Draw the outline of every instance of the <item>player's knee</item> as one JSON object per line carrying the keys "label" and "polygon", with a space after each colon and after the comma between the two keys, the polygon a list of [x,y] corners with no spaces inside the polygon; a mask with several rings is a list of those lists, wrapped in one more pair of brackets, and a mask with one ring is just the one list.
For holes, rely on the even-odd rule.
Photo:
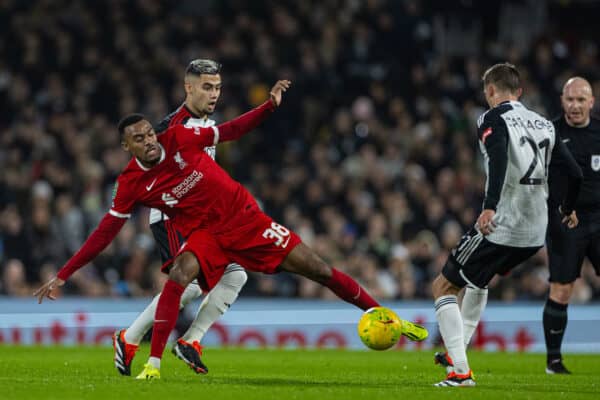
{"label": "player's knee", "polygon": [[239,268],[241,269],[237,269],[230,271],[226,272],[221,279],[222,283],[230,287],[238,292],[240,291],[247,281],[248,277],[247,273],[243,269]]}
{"label": "player's knee", "polygon": [[445,295],[456,295],[459,289],[452,284],[440,273],[437,278],[433,281],[432,286],[432,294],[434,299],[438,298]]}
{"label": "player's knee", "polygon": [[174,264],[169,273],[169,279],[173,280],[183,286],[186,286],[194,280],[197,276],[199,272],[199,266],[197,261],[194,255],[188,252],[185,252],[177,257],[174,262]]}
{"label": "player's knee", "polygon": [[568,304],[573,290],[573,283],[564,284],[560,283],[552,282],[550,285],[550,299],[558,303],[563,304]]}
{"label": "player's knee", "polygon": [[442,284],[441,280],[442,276],[438,274],[438,276],[432,283],[432,294],[434,299],[436,299],[441,296],[443,295],[442,290]]}

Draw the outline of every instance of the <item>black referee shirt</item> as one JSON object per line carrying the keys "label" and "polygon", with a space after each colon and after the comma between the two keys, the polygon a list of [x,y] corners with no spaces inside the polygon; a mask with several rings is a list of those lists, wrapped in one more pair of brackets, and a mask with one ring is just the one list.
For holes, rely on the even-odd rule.
{"label": "black referee shirt", "polygon": [[[569,126],[566,122],[564,116],[551,122],[555,125],[558,140],[562,140],[571,153],[583,172],[583,180],[575,208],[579,217],[583,214],[600,214],[600,120],[592,118],[588,126],[579,128]],[[566,175],[563,170],[551,167],[549,173],[549,183],[550,187],[549,200],[551,208],[558,207],[567,192],[567,184]]]}

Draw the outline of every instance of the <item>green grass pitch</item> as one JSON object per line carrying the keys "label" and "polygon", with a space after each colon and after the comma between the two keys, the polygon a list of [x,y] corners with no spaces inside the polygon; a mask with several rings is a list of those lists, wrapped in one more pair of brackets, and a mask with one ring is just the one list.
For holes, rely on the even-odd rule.
{"label": "green grass pitch", "polygon": [[[390,399],[398,400],[411,399],[557,399],[600,398],[600,357],[592,355],[567,355],[564,362],[575,373],[570,376],[547,376],[544,372],[544,354],[490,353],[470,352],[470,358],[478,386],[474,388],[435,388],[430,385],[444,377],[443,370],[432,362],[432,352],[301,350],[278,350],[206,349],[203,358],[211,370],[208,375],[197,375],[169,352],[165,352],[162,364],[162,380],[148,382],[118,375],[112,364],[112,347],[16,347],[0,346],[0,399],[95,399],[108,400],[117,399],[164,400],[205,399],[209,400],[228,399],[365,399],[369,400]],[[141,349],[133,363],[133,375],[138,374],[150,350],[146,346]]]}

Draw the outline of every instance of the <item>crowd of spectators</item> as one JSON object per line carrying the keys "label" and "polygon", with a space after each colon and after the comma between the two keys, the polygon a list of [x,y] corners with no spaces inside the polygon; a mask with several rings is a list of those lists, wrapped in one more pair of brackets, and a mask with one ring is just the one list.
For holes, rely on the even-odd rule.
{"label": "crowd of spectators", "polygon": [[[559,116],[559,91],[567,77],[578,73],[592,81],[595,94],[600,94],[600,59],[593,32],[586,31],[600,10],[587,2],[513,1],[495,5],[469,1],[301,0],[125,1],[3,0],[0,7],[0,295],[27,296],[73,254],[108,209],[114,180],[129,158],[120,144],[115,122],[126,113],[142,112],[157,122],[183,102],[182,74],[187,63],[194,58],[212,58],[222,63],[223,94],[213,118],[222,122],[263,101],[275,79],[288,78],[295,84],[281,107],[264,126],[235,143],[220,146],[217,159],[231,174],[249,188],[266,212],[292,229],[329,262],[357,278],[380,299],[430,299],[430,284],[464,231],[471,227],[480,210],[485,181],[475,133],[475,120],[485,109],[479,76],[493,62],[508,60],[520,67],[525,85],[523,102],[548,117]],[[145,296],[157,292],[165,279],[148,225],[148,210],[140,209],[108,248],[92,264],[78,272],[64,289],[66,293],[90,296]],[[547,292],[547,258],[543,250],[506,280],[491,283],[491,297],[508,301],[543,299]],[[271,276],[253,274],[241,296],[277,296],[328,297],[332,294],[309,281],[283,274]],[[600,280],[587,265],[575,288],[574,301],[584,302],[600,298]]]}

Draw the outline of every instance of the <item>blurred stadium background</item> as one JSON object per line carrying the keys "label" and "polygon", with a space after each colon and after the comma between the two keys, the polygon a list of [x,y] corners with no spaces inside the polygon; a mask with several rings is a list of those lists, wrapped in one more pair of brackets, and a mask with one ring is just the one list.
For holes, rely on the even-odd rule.
{"label": "blurred stadium background", "polygon": [[[251,190],[267,212],[297,232],[329,262],[357,278],[378,298],[390,301],[421,300],[418,307],[430,307],[430,282],[441,268],[450,249],[479,214],[485,180],[475,137],[476,118],[486,109],[479,79],[485,67],[504,59],[519,66],[525,81],[524,103],[550,118],[560,114],[559,93],[567,77],[578,73],[592,82],[595,95],[600,95],[600,58],[597,38],[600,4],[596,1],[530,1],[302,0],[124,1],[0,0],[0,292],[5,312],[13,304],[33,304],[32,289],[55,272],[81,244],[108,208],[114,179],[129,158],[120,148],[116,122],[127,112],[143,112],[156,122],[183,102],[183,69],[192,58],[212,58],[222,63],[223,93],[214,118],[222,122],[263,101],[275,79],[287,78],[295,82],[282,108],[262,127],[238,142],[219,147],[218,162]],[[129,303],[135,311],[162,287],[165,277],[159,272],[160,260],[148,227],[148,211],[142,208],[98,260],[75,275],[64,288],[63,295],[114,299],[143,298]],[[548,290],[546,253],[542,251],[507,279],[492,282],[490,297],[504,305],[534,304],[540,312]],[[257,297],[331,300],[331,293],[310,282],[287,275],[251,275],[238,303]],[[572,303],[588,303],[600,300],[600,279],[585,265],[582,279],[577,281]],[[0,328],[10,328],[12,318],[4,318]]]}

